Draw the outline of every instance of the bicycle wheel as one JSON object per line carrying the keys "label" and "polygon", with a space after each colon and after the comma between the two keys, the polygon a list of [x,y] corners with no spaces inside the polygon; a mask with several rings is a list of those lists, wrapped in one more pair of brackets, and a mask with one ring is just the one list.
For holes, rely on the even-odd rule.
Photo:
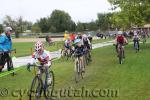
{"label": "bicycle wheel", "polygon": [[84,61],[79,60],[80,64],[79,65],[79,73],[82,79],[84,78],[85,71],[85,67],[84,63],[83,65]]}
{"label": "bicycle wheel", "polygon": [[139,44],[135,43],[135,49],[137,54],[139,47],[138,49],[138,45]]}
{"label": "bicycle wheel", "polygon": [[54,89],[54,81],[55,79],[53,71],[52,70],[50,71],[49,72],[51,80],[51,83],[49,85],[47,82],[47,75],[46,78],[46,83],[45,81],[46,84],[45,85],[44,94],[46,98],[47,99],[51,99],[52,97],[52,96]]}
{"label": "bicycle wheel", "polygon": [[121,48],[120,47],[119,54],[119,64],[122,64],[123,62],[123,52]]}
{"label": "bicycle wheel", "polygon": [[75,82],[77,83],[79,81],[80,71],[79,66],[79,62],[78,57],[75,61]]}
{"label": "bicycle wheel", "polygon": [[29,100],[37,100],[41,97],[43,85],[42,80],[37,76],[36,75],[34,79],[33,79],[29,93]]}

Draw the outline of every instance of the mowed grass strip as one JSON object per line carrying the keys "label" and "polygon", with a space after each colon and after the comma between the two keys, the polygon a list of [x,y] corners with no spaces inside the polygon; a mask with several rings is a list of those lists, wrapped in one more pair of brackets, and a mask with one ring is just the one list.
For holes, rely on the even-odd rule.
{"label": "mowed grass strip", "polygon": [[[149,61],[150,53],[150,44],[142,45],[141,43],[141,48],[140,52],[136,53],[135,52],[132,45],[130,45],[126,46],[126,58],[123,64],[121,65],[119,64],[118,59],[115,52],[114,46],[112,46],[96,49],[92,51],[92,57],[93,61],[90,65],[86,67],[86,71],[85,78],[78,83],[76,84],[74,80],[74,62],[70,60],[68,61],[64,61],[60,59],[60,60],[53,62],[52,69],[54,71],[55,75],[55,91],[57,91],[61,89],[67,89],[71,87],[75,89],[80,89],[84,87],[90,91],[94,90],[92,89],[99,90],[117,90],[118,94],[117,93],[117,97],[108,96],[104,93],[98,96],[99,97],[94,97],[94,95],[91,95],[91,97],[61,97],[60,99],[58,94],[58,98],[53,98],[56,100],[150,100],[150,84],[149,86],[150,80],[150,59]],[[21,97],[21,96],[16,97],[12,97],[11,91],[20,89],[24,90],[30,88],[31,82],[34,75],[31,71],[31,73],[27,71],[25,67],[21,71],[17,72],[17,75],[13,77],[10,75],[0,78],[0,88],[7,88],[10,92],[8,96],[4,97],[0,97],[0,99],[7,100],[17,100],[20,98],[19,97],[23,98],[20,100],[27,100],[28,98],[26,93]],[[44,98],[40,99],[44,100]]]}
{"label": "mowed grass strip", "polygon": [[[17,52],[15,53],[17,54],[13,53],[12,54],[12,55],[17,57],[28,56],[32,54],[33,51],[34,53],[34,48],[35,42],[19,42],[21,43],[17,42],[19,43],[13,43],[13,48],[15,48]],[[54,42],[56,43],[50,46],[46,43],[44,41],[44,48],[47,50],[53,52],[51,51],[56,51],[62,48],[63,42],[61,41],[57,42]]]}

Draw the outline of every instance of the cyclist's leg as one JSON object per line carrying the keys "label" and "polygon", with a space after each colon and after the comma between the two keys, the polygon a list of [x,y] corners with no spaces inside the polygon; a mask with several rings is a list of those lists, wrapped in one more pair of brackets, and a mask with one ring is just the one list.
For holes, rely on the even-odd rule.
{"label": "cyclist's leg", "polygon": [[5,58],[6,55],[5,54],[1,54],[0,61],[0,73],[4,67],[6,63],[6,56]]}
{"label": "cyclist's leg", "polygon": [[44,64],[45,69],[45,73],[47,78],[47,83],[50,84],[51,84],[51,77],[49,72],[50,64],[46,64],[45,66]]}
{"label": "cyclist's leg", "polygon": [[123,58],[125,58],[125,51],[124,46],[122,46],[123,54]]}
{"label": "cyclist's leg", "polygon": [[42,68],[38,68],[38,70],[37,74],[40,79],[42,78],[43,70]]}
{"label": "cyclist's leg", "polygon": [[119,52],[118,49],[118,42],[115,46],[117,54]]}
{"label": "cyclist's leg", "polygon": [[81,67],[80,65],[82,71],[85,72],[85,68],[84,65],[85,67],[84,63],[84,59],[82,55],[80,58],[81,63]]}
{"label": "cyclist's leg", "polygon": [[13,64],[12,59],[9,53],[6,54],[7,58],[6,57],[7,61],[7,67],[8,71],[13,70]]}
{"label": "cyclist's leg", "polygon": [[134,49],[135,47],[136,41],[134,39]]}
{"label": "cyclist's leg", "polygon": [[139,52],[139,48],[140,46],[139,41],[137,41],[138,46],[138,50]]}
{"label": "cyclist's leg", "polygon": [[3,54],[0,54],[0,71],[1,73],[4,66],[3,61],[4,63],[4,59]]}

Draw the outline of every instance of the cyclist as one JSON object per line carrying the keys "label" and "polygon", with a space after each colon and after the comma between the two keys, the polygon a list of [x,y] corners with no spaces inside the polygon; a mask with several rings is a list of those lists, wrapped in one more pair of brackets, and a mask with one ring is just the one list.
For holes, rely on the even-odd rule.
{"label": "cyclist", "polygon": [[115,39],[116,51],[119,57],[118,45],[122,45],[123,51],[123,58],[125,58],[124,49],[124,45],[127,44],[128,44],[128,43],[127,39],[123,36],[123,32],[122,31],[118,31],[118,33]]}
{"label": "cyclist", "polygon": [[69,55],[71,48],[71,44],[72,42],[69,37],[65,40],[64,46],[65,52],[66,50]]}
{"label": "cyclist", "polygon": [[9,71],[13,69],[13,65],[12,60],[10,56],[10,52],[12,48],[12,41],[11,37],[12,29],[11,27],[6,27],[4,30],[6,31],[0,35],[0,73],[4,67],[6,62],[7,62],[7,70]]}
{"label": "cyclist", "polygon": [[91,46],[90,40],[89,40],[87,35],[85,34],[83,34],[82,39],[84,46],[88,48],[90,50],[91,49],[90,44]]}
{"label": "cyclist", "polygon": [[83,34],[82,39],[84,46],[86,52],[89,52],[89,57],[91,61],[91,52],[90,52],[92,48],[91,49],[91,45],[90,40],[89,40],[87,35],[85,34]]}
{"label": "cyclist", "polygon": [[49,69],[51,65],[51,57],[49,51],[46,51],[44,48],[44,46],[42,42],[39,41],[35,43],[35,51],[32,55],[32,59],[30,64],[33,64],[31,65],[36,64],[37,59],[42,67],[43,66],[42,68],[38,68],[38,72],[36,73],[40,76],[38,77],[42,77],[43,72],[46,72],[44,73],[48,75],[48,81],[47,79],[48,84],[51,84],[51,80],[49,72]]}
{"label": "cyclist", "polygon": [[147,42],[146,41],[146,34],[142,29],[141,34],[141,38],[143,39],[143,43]]}
{"label": "cyclist", "polygon": [[84,73],[85,70],[83,66],[84,66],[83,57],[83,56],[85,52],[84,47],[81,42],[81,39],[76,39],[75,42],[75,52],[74,50],[75,55],[77,55],[81,61],[82,65],[82,70]]}
{"label": "cyclist", "polygon": [[135,45],[137,41],[138,47],[138,52],[139,50],[139,43],[140,39],[138,35],[134,35],[133,37],[134,47],[135,49]]}

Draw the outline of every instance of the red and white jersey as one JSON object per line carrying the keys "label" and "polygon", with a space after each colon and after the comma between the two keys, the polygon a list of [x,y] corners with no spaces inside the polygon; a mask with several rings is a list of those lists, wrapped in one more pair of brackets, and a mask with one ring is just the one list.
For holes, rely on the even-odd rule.
{"label": "red and white jersey", "polygon": [[32,54],[32,58],[37,59],[39,59],[37,60],[41,63],[46,63],[44,62],[48,59],[51,60],[50,52],[45,50],[44,50],[42,54],[40,55],[36,52],[35,52]]}

